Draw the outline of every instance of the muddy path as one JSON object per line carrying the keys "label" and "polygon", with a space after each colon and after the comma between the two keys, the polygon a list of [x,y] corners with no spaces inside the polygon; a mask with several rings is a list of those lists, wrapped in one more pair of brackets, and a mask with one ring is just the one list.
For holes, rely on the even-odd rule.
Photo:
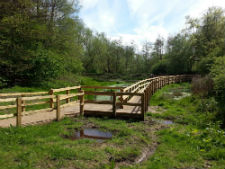
{"label": "muddy path", "polygon": [[[132,162],[131,162],[128,160],[118,163],[116,165],[115,169],[118,169],[125,166],[132,166],[140,164],[146,161],[153,156],[157,148],[160,144],[159,140],[158,142],[157,132],[166,128],[170,127],[173,123],[172,121],[157,119],[152,119],[149,117],[144,121],[145,125],[151,126],[150,128],[146,128],[148,133],[150,133],[151,143],[144,148],[142,149],[142,153]],[[165,110],[162,108],[158,106],[149,106],[148,111],[149,111],[160,114],[164,112]]]}

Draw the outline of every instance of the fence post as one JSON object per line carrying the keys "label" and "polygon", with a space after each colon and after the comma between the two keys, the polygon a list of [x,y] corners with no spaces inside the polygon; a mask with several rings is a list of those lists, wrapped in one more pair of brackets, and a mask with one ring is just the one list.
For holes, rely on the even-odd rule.
{"label": "fence post", "polygon": [[113,101],[112,108],[114,117],[116,117],[116,92],[113,92]]}
{"label": "fence post", "polygon": [[82,90],[79,91],[83,93],[83,95],[82,95],[79,97],[80,101],[80,115],[83,116],[84,115],[84,91]]}
{"label": "fence post", "polygon": [[147,110],[147,90],[146,88],[144,92],[145,94],[145,113]]}
{"label": "fence post", "polygon": [[145,94],[144,92],[141,96],[141,119],[144,120],[145,108]]}
{"label": "fence post", "polygon": [[[23,100],[21,101],[22,107],[22,111],[23,113],[26,109],[25,105],[25,101]],[[22,97],[23,97],[23,96],[22,95]]]}
{"label": "fence post", "polygon": [[[70,102],[70,98],[67,98],[66,101],[66,103],[69,103]],[[70,94],[70,90],[66,90],[66,93],[67,95]]]}
{"label": "fence post", "polygon": [[56,100],[56,109],[57,107],[56,112],[56,120],[59,121],[60,119],[60,95],[57,95]]}
{"label": "fence post", "polygon": [[[120,98],[120,102],[121,104],[120,108],[123,109],[123,104],[122,106],[123,100],[123,95],[121,95]],[[123,89],[120,89],[120,92],[123,93],[124,92]]]}
{"label": "fence post", "polygon": [[[54,108],[54,103],[53,98],[50,98],[50,103],[49,101],[50,107],[50,108]],[[50,89],[49,94],[49,95],[53,95],[54,93],[53,89]]]}
{"label": "fence post", "polygon": [[17,103],[17,113],[16,124],[18,127],[22,125],[22,98],[20,97],[18,97],[16,101]]}

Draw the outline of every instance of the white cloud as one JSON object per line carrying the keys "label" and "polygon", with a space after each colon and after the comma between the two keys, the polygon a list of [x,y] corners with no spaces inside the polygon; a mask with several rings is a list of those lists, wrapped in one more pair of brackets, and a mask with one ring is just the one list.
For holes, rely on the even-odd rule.
{"label": "white cloud", "polygon": [[[198,17],[202,15],[209,7],[214,6],[219,6],[225,8],[225,0],[81,0],[81,4],[83,7],[81,14],[82,18],[87,25],[87,26],[99,32],[105,32],[110,38],[115,39],[122,39],[123,44],[131,44],[131,42],[135,42],[139,50],[140,50],[143,42],[147,41],[154,42],[159,35],[165,38],[172,34],[179,32],[185,25],[185,16],[189,15],[192,17]],[[129,13],[123,21],[131,25],[126,25],[126,27],[119,27],[122,25],[119,19],[124,15],[123,11],[125,10]],[[121,3],[125,3],[127,9],[121,9]]]}
{"label": "white cloud", "polygon": [[93,30],[97,31],[98,32],[103,32],[107,34],[111,34],[111,32],[116,30],[116,23],[115,25],[116,18],[118,13],[115,8],[111,8],[111,4],[107,3],[107,1],[105,0],[81,0],[81,5],[83,6],[81,10],[81,16],[87,26]]}
{"label": "white cloud", "polygon": [[161,26],[151,26],[147,27],[144,27],[135,29],[135,33],[131,34],[125,34],[127,33],[121,34],[121,33],[116,36],[112,37],[113,40],[121,40],[124,45],[131,45],[129,44],[134,43],[136,45],[137,51],[141,51],[143,43],[147,41],[154,42],[157,37],[160,36],[166,38],[168,37],[168,33],[166,29]]}

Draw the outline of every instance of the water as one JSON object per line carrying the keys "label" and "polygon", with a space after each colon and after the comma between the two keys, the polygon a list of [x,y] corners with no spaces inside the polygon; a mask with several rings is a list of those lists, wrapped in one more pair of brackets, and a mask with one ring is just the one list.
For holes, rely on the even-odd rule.
{"label": "water", "polygon": [[161,124],[170,125],[174,123],[173,121],[169,120],[163,120],[155,119],[153,120]]}
{"label": "water", "polygon": [[80,139],[85,138],[93,140],[96,140],[98,142],[103,142],[105,140],[110,139],[112,138],[112,134],[109,132],[104,132],[97,129],[89,128],[85,128],[87,129],[81,129],[81,130],[76,132],[74,135],[70,136],[66,136],[63,138],[67,138],[72,140],[76,140]]}

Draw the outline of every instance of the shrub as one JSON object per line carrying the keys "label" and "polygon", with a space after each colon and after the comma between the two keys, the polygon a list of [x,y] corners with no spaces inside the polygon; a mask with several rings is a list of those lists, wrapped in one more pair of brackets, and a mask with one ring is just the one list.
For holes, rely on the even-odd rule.
{"label": "shrub", "polygon": [[211,92],[212,94],[213,88],[213,80],[208,76],[201,77],[197,76],[193,78],[192,81],[191,87],[192,93],[193,93],[200,96],[205,97],[209,95]]}
{"label": "shrub", "polygon": [[225,101],[225,56],[221,57],[216,58],[214,64],[212,65],[211,72],[210,74],[213,80],[215,85],[214,86],[215,93],[216,95],[216,99],[219,104],[220,110],[220,118],[223,119],[223,120],[225,124],[225,103],[224,105]]}

